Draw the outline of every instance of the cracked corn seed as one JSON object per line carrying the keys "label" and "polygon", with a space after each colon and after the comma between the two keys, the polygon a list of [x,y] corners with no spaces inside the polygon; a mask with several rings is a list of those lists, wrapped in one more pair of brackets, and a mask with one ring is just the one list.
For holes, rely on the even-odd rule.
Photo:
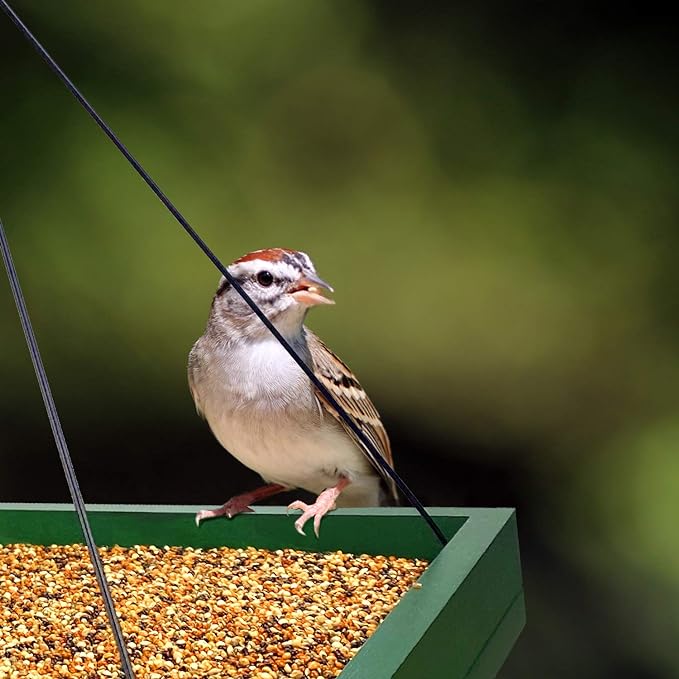
{"label": "cracked corn seed", "polygon": [[[197,677],[250,677],[257,679],[336,677],[426,567],[426,561],[382,556],[356,556],[340,552],[308,553],[294,550],[216,549],[140,546],[100,550],[138,679],[193,679]],[[0,679],[59,677],[119,679],[120,675],[117,654],[84,545],[56,546],[0,545]]]}

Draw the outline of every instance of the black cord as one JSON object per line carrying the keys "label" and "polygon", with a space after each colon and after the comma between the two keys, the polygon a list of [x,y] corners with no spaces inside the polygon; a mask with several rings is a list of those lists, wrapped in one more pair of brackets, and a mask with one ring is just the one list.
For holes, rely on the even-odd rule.
{"label": "black cord", "polygon": [[129,679],[134,679],[134,674],[125,643],[119,620],[116,614],[112,597],[105,575],[103,565],[90,527],[84,502],[75,473],[55,404],[30,320],[2,222],[0,219],[0,249],[32,361],[67,482],[72,499],[82,530],[98,584],[103,598],[106,611],[120,655],[121,662],[125,676]]}
{"label": "black cord", "polygon": [[446,537],[419,500],[397,473],[384,458],[359,426],[315,375],[313,371],[295,351],[251,298],[247,294],[236,280],[168,198],[137,160],[131,154],[108,125],[99,115],[46,50],[4,0],[0,0],[0,4],[5,12],[40,55],[123,155],[184,229],[280,343],[309,378],[315,387],[357,437],[371,462],[390,476],[411,505],[416,508],[430,527],[443,546],[447,543]]}

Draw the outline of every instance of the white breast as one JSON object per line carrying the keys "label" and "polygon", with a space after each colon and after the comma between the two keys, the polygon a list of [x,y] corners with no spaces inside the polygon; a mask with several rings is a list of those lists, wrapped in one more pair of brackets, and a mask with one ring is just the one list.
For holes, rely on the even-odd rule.
{"label": "white breast", "polygon": [[[261,475],[267,481],[305,489],[316,494],[336,483],[341,474],[353,480],[343,499],[350,504],[378,504],[378,482],[366,458],[335,420],[321,409],[308,377],[273,337],[245,348],[241,345],[210,349],[209,356],[202,356],[199,368],[193,376],[193,387],[203,412],[216,438],[238,460]],[[308,349],[303,341],[294,348],[309,362]]]}

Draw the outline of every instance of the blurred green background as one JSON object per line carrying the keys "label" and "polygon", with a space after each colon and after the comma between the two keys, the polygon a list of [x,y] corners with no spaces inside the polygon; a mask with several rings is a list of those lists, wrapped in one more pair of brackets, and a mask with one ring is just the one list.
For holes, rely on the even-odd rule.
{"label": "blurred green background", "polygon": [[[308,322],[356,371],[383,414],[392,435],[398,469],[428,504],[518,506],[529,624],[501,676],[507,679],[531,677],[679,677],[679,633],[679,265],[679,144],[676,35],[668,18],[612,5],[469,3],[328,2],[257,0],[230,3],[124,0],[116,3],[15,1],[14,6],[219,256],[227,262],[252,249],[277,245],[305,250],[336,289],[337,307],[313,311]],[[256,477],[222,451],[195,413],[184,378],[186,354],[202,331],[218,274],[4,17],[0,16],[1,210],[86,500],[217,504],[256,483]],[[8,287],[0,280],[0,500],[66,501],[68,497]]]}

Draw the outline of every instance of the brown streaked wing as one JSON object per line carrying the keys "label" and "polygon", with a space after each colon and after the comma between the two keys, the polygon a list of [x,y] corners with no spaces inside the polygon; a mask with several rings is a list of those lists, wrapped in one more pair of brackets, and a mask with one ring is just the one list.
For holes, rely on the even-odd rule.
{"label": "brown streaked wing", "polygon": [[[306,337],[313,363],[314,372],[339,403],[357,423],[364,433],[386,460],[393,469],[394,465],[389,439],[376,408],[350,369],[312,332],[305,328]],[[363,446],[358,440],[356,436],[317,390],[316,395],[323,408],[337,420],[363,451]],[[394,482],[378,464],[370,461],[385,481],[394,499],[399,500]]]}

